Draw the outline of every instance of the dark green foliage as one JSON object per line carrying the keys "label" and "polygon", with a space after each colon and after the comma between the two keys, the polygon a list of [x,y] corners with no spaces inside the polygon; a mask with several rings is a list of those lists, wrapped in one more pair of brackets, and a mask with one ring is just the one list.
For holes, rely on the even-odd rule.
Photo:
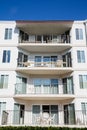
{"label": "dark green foliage", "polygon": [[28,126],[22,126],[16,127],[8,126],[6,127],[0,127],[0,130],[87,130],[87,128],[76,128],[62,127],[42,127],[36,126],[38,127]]}

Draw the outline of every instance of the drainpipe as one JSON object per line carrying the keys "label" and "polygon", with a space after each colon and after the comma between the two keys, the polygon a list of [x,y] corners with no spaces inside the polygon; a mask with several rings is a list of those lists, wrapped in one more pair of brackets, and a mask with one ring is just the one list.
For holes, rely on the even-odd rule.
{"label": "drainpipe", "polygon": [[86,42],[86,47],[87,45],[87,28],[86,23],[87,25],[87,20],[85,20],[84,24],[85,28],[85,32]]}

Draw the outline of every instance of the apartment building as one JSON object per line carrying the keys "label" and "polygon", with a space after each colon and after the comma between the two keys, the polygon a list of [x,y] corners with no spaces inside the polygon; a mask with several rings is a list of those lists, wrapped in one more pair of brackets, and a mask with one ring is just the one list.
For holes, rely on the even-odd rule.
{"label": "apartment building", "polygon": [[81,125],[86,126],[87,124],[87,57],[87,32],[86,21],[0,21],[0,125],[26,125],[39,126],[37,125],[43,126],[47,125],[54,126],[76,125],[81,126]]}

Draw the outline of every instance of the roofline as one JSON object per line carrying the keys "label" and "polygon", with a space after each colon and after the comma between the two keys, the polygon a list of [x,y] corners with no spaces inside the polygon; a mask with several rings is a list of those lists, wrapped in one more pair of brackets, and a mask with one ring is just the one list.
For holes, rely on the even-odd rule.
{"label": "roofline", "polygon": [[16,20],[16,23],[71,23],[75,21],[73,20],[34,20],[36,21],[30,20]]}

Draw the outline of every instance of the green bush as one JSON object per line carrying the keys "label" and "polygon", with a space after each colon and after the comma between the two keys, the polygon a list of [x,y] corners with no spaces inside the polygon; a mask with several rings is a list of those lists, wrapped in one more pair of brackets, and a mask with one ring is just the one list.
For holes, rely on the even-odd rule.
{"label": "green bush", "polygon": [[7,126],[9,127],[0,127],[0,130],[87,130],[87,128],[76,128],[62,127],[40,127],[36,126],[38,127],[28,126],[23,126],[19,127],[21,126],[17,127]]}

